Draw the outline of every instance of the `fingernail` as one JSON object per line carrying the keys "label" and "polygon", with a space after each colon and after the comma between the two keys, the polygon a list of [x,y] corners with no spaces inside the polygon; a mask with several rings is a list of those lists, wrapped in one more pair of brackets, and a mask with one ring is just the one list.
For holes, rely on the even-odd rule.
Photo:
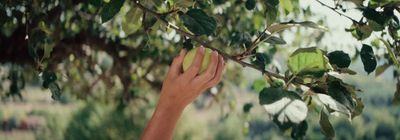
{"label": "fingernail", "polygon": [[199,46],[201,47],[199,48],[201,52],[204,52],[205,48],[203,46]]}
{"label": "fingernail", "polygon": [[213,51],[216,56],[218,56],[218,52],[217,51]]}

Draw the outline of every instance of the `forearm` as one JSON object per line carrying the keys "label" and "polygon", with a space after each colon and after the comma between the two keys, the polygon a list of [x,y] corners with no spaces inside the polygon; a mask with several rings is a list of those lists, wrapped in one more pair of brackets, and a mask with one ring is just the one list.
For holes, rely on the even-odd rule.
{"label": "forearm", "polygon": [[179,119],[181,114],[183,110],[183,107],[180,107],[172,105],[167,105],[161,102],[157,105],[157,106],[155,111],[152,117],[142,135],[141,140],[171,140],[173,135],[176,124]]}

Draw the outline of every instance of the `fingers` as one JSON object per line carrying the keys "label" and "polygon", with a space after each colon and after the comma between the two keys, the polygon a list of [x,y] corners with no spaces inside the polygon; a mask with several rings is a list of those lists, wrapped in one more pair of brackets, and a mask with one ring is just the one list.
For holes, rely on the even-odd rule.
{"label": "fingers", "polygon": [[203,47],[199,47],[197,50],[195,57],[192,63],[186,72],[182,73],[184,74],[182,75],[185,80],[192,80],[198,73],[201,67],[203,58],[205,53],[205,48]]}
{"label": "fingers", "polygon": [[168,77],[172,78],[173,77],[177,77],[182,71],[182,63],[185,56],[187,52],[187,50],[185,49],[183,49],[181,50],[179,55],[175,57],[171,65],[170,69],[168,73]]}
{"label": "fingers", "polygon": [[214,51],[213,51],[211,55],[211,60],[206,71],[200,75],[196,77],[195,78],[192,82],[194,82],[196,84],[202,85],[207,83],[215,76],[219,61],[221,61],[219,57],[218,52]]}
{"label": "fingers", "polygon": [[220,60],[218,64],[218,68],[217,68],[215,76],[207,83],[206,88],[209,88],[214,86],[220,82],[221,80],[223,71],[225,67],[225,62],[222,56],[218,56],[220,57],[219,60]]}

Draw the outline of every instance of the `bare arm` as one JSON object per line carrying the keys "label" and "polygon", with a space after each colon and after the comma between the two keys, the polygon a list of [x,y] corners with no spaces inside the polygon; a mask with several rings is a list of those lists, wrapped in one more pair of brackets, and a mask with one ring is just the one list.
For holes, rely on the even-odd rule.
{"label": "bare arm", "polygon": [[203,92],[207,89],[215,85],[220,81],[225,64],[223,59],[215,50],[212,54],[210,63],[206,71],[198,76],[198,73],[201,67],[201,63],[204,53],[204,49],[202,46],[197,52],[192,64],[186,72],[182,72],[182,65],[183,59],[186,54],[186,50],[181,50],[180,54],[173,61],[163,84],[160,97],[155,111],[151,119],[142,135],[141,140],[170,140],[172,138],[176,124],[180,117],[185,107],[192,102]]}

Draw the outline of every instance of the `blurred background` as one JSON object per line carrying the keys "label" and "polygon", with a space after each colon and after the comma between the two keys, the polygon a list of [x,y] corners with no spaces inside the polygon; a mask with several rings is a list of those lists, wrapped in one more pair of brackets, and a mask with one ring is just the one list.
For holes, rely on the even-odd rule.
{"label": "blurred background", "polygon": [[[0,55],[0,140],[68,140],[105,139],[127,140],[138,139],[151,116],[158,99],[161,83],[171,60],[183,46],[182,42],[186,40],[171,29],[162,25],[152,17],[141,12],[128,0],[122,2],[122,8],[111,20],[103,23],[100,10],[96,6],[96,1],[84,2],[69,0],[2,0],[0,4],[0,20],[1,26]],[[244,68],[233,62],[228,62],[223,81],[203,94],[192,104],[186,108],[175,132],[174,140],[239,140],[290,139],[290,134],[283,132],[266,116],[265,111],[258,103],[258,91],[268,85],[260,73],[250,68]],[[329,117],[336,132],[335,139],[384,139],[391,140],[400,139],[400,107],[391,104],[397,81],[393,76],[395,69],[391,66],[378,76],[364,72],[360,57],[355,57],[350,66],[359,75],[335,75],[362,90],[359,94],[365,105],[363,114],[350,121],[344,117]],[[354,56],[363,43],[369,43],[375,40],[368,38],[362,42],[357,40],[344,30],[352,25],[351,21],[312,0],[303,1],[295,0],[291,2],[295,7],[292,13],[286,13],[281,9],[277,21],[302,20],[310,20],[325,26],[330,30],[324,32],[298,27],[278,34],[288,43],[281,45],[261,44],[259,49],[270,53],[271,64],[269,68],[285,71],[287,58],[296,48],[316,46],[327,51],[342,50]],[[261,30],[265,21],[261,20],[264,13],[245,10],[244,6],[238,6],[235,0],[228,1],[204,1],[209,7],[207,12],[215,14],[218,22],[218,29],[221,33],[209,38],[216,40],[212,45],[232,55],[241,49],[225,48],[233,43],[228,40],[233,31],[254,30]],[[308,113],[309,126],[305,139],[328,139],[322,134],[318,121],[319,115],[315,113]],[[173,3],[183,5],[194,5],[192,2],[154,0],[142,2],[160,12],[168,12],[168,4]],[[357,19],[361,17],[361,13],[350,2],[345,8],[349,9],[346,14]],[[384,53],[384,48],[373,48],[378,55]],[[253,106],[248,114],[243,109],[246,104]],[[239,18],[235,24],[222,18]],[[260,1],[255,8],[260,11],[265,10]],[[332,6],[334,1],[328,0],[320,0]],[[383,59],[378,61],[378,65],[386,63]],[[375,32],[370,36],[380,36]],[[174,21],[178,25],[183,25],[178,21]],[[240,13],[233,15],[229,12]]]}

